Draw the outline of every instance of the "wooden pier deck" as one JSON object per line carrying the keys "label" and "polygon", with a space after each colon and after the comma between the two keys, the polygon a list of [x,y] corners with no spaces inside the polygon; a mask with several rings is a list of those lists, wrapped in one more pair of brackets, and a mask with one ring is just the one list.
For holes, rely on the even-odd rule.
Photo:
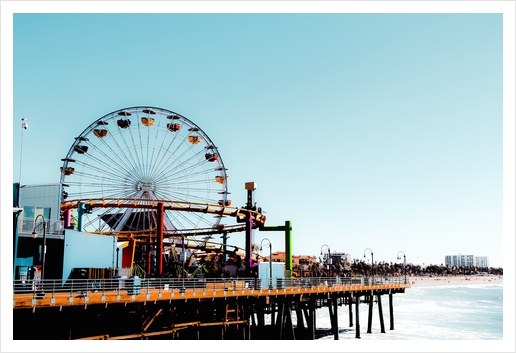
{"label": "wooden pier deck", "polygon": [[[40,325],[51,317],[64,319],[52,330],[42,330],[38,339],[282,339],[315,339],[315,309],[328,307],[335,339],[338,339],[337,306],[348,306],[350,326],[353,326],[352,306],[355,305],[356,337],[360,339],[359,304],[367,304],[369,308],[368,332],[370,332],[373,304],[377,305],[383,332],[385,332],[381,302],[381,295],[388,295],[391,322],[390,329],[394,329],[392,295],[411,287],[398,278],[389,280],[363,278],[343,281],[332,279],[311,279],[312,283],[287,282],[271,288],[256,288],[256,282],[250,279],[220,280],[212,282],[169,282],[158,280],[140,280],[137,285],[129,281],[129,286],[111,282],[102,283],[89,281],[81,284],[75,283],[66,290],[61,286],[58,291],[55,284],[44,283],[44,293],[38,288],[13,291],[14,329],[16,339],[18,325],[21,329],[27,325]],[[29,339],[22,332],[18,332],[19,339]],[[265,315],[270,315],[269,325],[265,324]]]}

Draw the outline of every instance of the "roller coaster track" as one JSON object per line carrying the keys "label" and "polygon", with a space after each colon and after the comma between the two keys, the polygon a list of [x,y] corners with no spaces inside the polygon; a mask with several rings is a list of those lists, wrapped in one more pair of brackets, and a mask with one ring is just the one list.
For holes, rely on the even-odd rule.
{"label": "roller coaster track", "polygon": [[79,203],[89,204],[93,208],[126,208],[149,209],[157,209],[159,203],[163,203],[165,210],[206,213],[223,216],[229,216],[244,219],[250,213],[253,223],[260,225],[264,225],[266,218],[262,213],[243,208],[228,206],[222,206],[218,204],[209,204],[194,202],[171,200],[141,199],[121,198],[91,198],[86,200],[73,200],[62,202],[60,207],[62,211],[79,208]]}
{"label": "roller coaster track", "polygon": [[[80,203],[87,204],[94,208],[116,208],[157,209],[159,203],[163,203],[165,210],[169,210],[185,212],[193,212],[208,213],[223,216],[237,217],[237,222],[243,222],[249,213],[251,217],[253,228],[258,228],[264,225],[266,216],[259,212],[243,208],[214,204],[169,200],[142,199],[124,198],[92,198],[88,199],[68,200],[60,204],[61,211],[74,209],[78,209]],[[236,255],[245,256],[245,250],[236,246],[208,240],[215,234],[241,232],[246,230],[246,223],[241,224],[231,225],[220,224],[216,227],[208,228],[164,230],[163,235],[164,239],[180,241],[185,241],[185,248],[215,253],[224,253]],[[119,241],[124,241],[133,240],[139,243],[147,243],[149,239],[156,237],[156,229],[152,230],[128,231],[120,231],[110,230],[99,232],[87,232],[93,234],[116,236]],[[262,256],[257,253],[252,253],[257,258]],[[204,236],[204,239],[198,239],[197,236]],[[227,248],[233,249],[235,250],[227,250]],[[174,241],[168,244],[174,244]]]}

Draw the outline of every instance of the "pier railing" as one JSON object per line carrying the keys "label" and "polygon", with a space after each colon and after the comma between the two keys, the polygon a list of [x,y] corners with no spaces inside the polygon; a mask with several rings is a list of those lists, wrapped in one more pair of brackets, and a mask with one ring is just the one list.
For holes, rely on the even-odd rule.
{"label": "pier railing", "polygon": [[91,293],[103,293],[108,292],[127,295],[149,294],[150,292],[161,291],[193,292],[201,290],[225,291],[248,290],[279,290],[297,288],[312,288],[341,286],[360,287],[398,285],[406,285],[406,279],[402,277],[322,277],[288,278],[263,279],[251,278],[141,278],[129,277],[131,278],[87,279],[71,279],[64,282],[60,279],[30,280],[13,280],[13,294],[18,298],[29,298],[36,299],[43,296],[58,294],[70,293],[70,296],[80,294],[87,296]]}

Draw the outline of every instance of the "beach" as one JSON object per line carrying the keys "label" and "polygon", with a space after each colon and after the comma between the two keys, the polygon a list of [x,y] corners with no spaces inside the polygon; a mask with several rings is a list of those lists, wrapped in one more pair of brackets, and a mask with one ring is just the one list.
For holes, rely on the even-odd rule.
{"label": "beach", "polygon": [[463,285],[486,284],[503,284],[503,277],[501,278],[498,276],[480,276],[446,276],[440,277],[434,276],[430,277],[430,276],[409,277],[408,280],[412,287],[434,286],[451,285]]}

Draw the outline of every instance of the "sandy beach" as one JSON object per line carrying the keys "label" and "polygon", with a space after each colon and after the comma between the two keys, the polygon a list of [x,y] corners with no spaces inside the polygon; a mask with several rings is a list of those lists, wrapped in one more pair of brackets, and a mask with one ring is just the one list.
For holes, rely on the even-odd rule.
{"label": "sandy beach", "polygon": [[409,277],[408,279],[412,287],[430,286],[455,285],[464,285],[487,284],[503,284],[503,278],[496,276],[450,276],[448,277]]}

